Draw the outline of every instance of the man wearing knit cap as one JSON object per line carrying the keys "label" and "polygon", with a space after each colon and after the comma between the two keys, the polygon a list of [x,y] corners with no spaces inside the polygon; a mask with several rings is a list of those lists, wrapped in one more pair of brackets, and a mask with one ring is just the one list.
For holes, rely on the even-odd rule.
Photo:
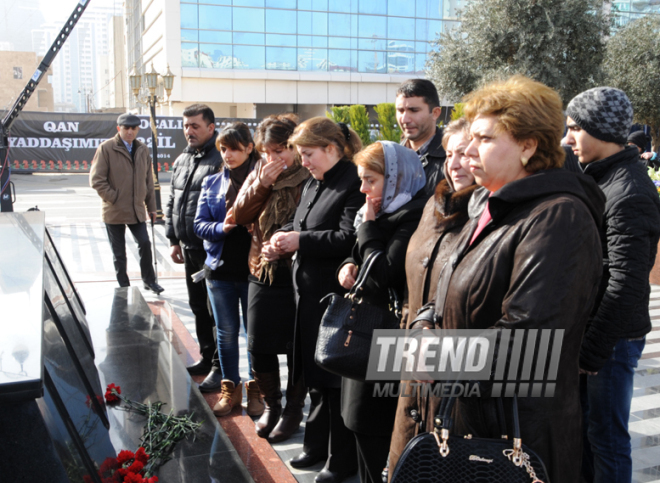
{"label": "man wearing knit cap", "polygon": [[647,174],[636,146],[625,146],[633,119],[633,108],[626,94],[621,90],[609,87],[598,87],[579,94],[568,105],[566,142],[577,156],[584,173],[593,177],[607,197],[603,225],[600,230],[604,262],[603,272],[597,300],[584,336],[580,357],[580,371],[582,375],[582,399],[587,436],[583,456],[583,476],[587,482],[604,483],[630,483],[632,476],[631,445],[628,424],[632,396],[634,371],[645,344],[645,336],[651,329],[648,307],[650,290],[649,275],[655,260],[660,231],[660,200],[654,185]]}
{"label": "man wearing knit cap", "polygon": [[631,146],[635,146],[638,148],[642,162],[648,167],[652,167],[656,169],[656,171],[660,168],[660,164],[657,153],[653,152],[645,152],[646,148],[649,143],[649,137],[642,131],[635,131],[628,136],[627,141],[627,145]]}

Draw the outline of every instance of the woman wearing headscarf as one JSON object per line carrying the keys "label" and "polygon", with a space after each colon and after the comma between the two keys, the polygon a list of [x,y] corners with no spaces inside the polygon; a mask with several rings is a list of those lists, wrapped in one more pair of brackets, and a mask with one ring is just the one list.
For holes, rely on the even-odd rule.
{"label": "woman wearing headscarf", "polygon": [[364,203],[364,195],[359,191],[360,183],[356,167],[351,161],[362,146],[359,136],[345,124],[338,124],[325,117],[316,117],[306,121],[297,127],[289,142],[297,148],[303,166],[308,169],[312,177],[305,185],[301,199],[292,221],[271,238],[271,245],[281,254],[296,252],[293,268],[293,278],[297,304],[294,346],[294,377],[301,373],[310,392],[311,405],[305,428],[303,452],[289,462],[294,468],[310,467],[320,461],[326,461],[325,466],[315,479],[317,483],[337,482],[354,473],[357,466],[354,437],[345,426],[340,413],[341,378],[322,369],[315,363],[314,354],[321,320],[327,307],[327,301],[320,302],[328,293],[345,293],[336,278],[336,270],[350,254],[355,241],[355,229],[353,225],[357,212]]}
{"label": "woman wearing headscarf", "polygon": [[[357,240],[352,252],[352,257],[346,260],[338,272],[338,279],[343,288],[349,290],[355,283],[359,268],[373,251],[384,252],[374,262],[361,295],[364,301],[387,310],[390,306],[389,289],[393,290],[402,302],[406,285],[405,260],[409,240],[419,224],[426,201],[423,190],[426,180],[422,164],[415,151],[390,141],[379,141],[369,146],[355,156],[354,160],[362,183],[359,190],[366,195],[366,202],[356,216]],[[397,399],[389,397],[373,397],[374,384],[343,378],[342,383],[342,415],[346,427],[355,434],[358,458],[358,471],[361,483],[374,483],[382,481],[381,474],[386,464],[396,409]]]}
{"label": "woman wearing headscarf", "polygon": [[[305,183],[309,177],[309,171],[302,166],[297,151],[287,142],[297,126],[297,118],[293,115],[279,115],[266,118],[257,127],[255,135],[257,149],[265,155],[265,159],[260,160],[243,185],[234,205],[234,217],[237,224],[248,226],[252,234],[249,261],[250,268],[247,317],[248,321],[248,349],[250,353],[254,375],[264,399],[265,411],[256,424],[257,435],[274,443],[286,440],[297,430],[303,417],[303,410],[306,391],[301,377],[293,379],[293,341],[295,314],[295,299],[291,275],[291,255],[280,257],[270,246],[270,237],[287,222],[296,210]],[[282,396],[278,354],[287,354],[288,380],[286,391],[286,407],[282,410],[281,400]]]}
{"label": "woman wearing headscarf", "polygon": [[[233,205],[244,182],[260,158],[253,141],[249,128],[244,123],[236,122],[225,127],[217,136],[216,145],[222,155],[223,163],[220,172],[204,179],[194,222],[194,233],[204,240],[204,247],[207,253],[204,269],[209,299],[216,323],[219,366],[213,368],[200,387],[208,392],[220,386],[221,397],[212,410],[217,417],[229,414],[233,408],[241,405],[243,388],[239,372],[239,334],[240,326],[239,303],[246,331],[247,296],[248,292],[248,256],[252,237],[245,227],[237,225],[233,213]],[[248,414],[258,416],[263,413],[264,407],[256,381],[250,380],[246,385],[248,399],[247,408]]]}
{"label": "woman wearing headscarf", "polygon": [[[469,142],[469,124],[463,117],[450,123],[445,127],[442,140],[442,145],[447,154],[444,166],[445,178],[436,187],[434,196],[427,202],[418,227],[410,240],[406,254],[407,306],[407,317],[402,322],[402,328],[418,328],[413,322],[419,310],[434,297],[441,271],[450,255],[457,237],[468,220],[468,204],[474,192],[478,187],[469,166],[469,158],[464,154]],[[390,470],[395,467],[399,457],[408,442],[422,430],[419,423],[424,422],[428,431],[433,429],[432,421],[440,402],[439,398],[431,396],[426,397],[418,393],[415,397],[399,397],[396,412],[396,418],[390,446]]]}
{"label": "woman wearing headscarf", "polygon": [[[469,210],[470,219],[464,228],[438,282],[433,316],[419,315],[431,328],[491,330],[503,334],[503,330],[564,330],[556,379],[542,385],[542,397],[521,397],[517,400],[521,441],[540,457],[552,482],[575,483],[580,482],[581,450],[581,411],[578,376],[580,347],[586,324],[595,300],[602,268],[602,254],[598,229],[603,216],[605,198],[593,179],[561,169],[565,155],[560,143],[564,125],[561,98],[553,89],[522,76],[515,76],[506,81],[494,82],[468,95],[464,107],[465,116],[470,123],[470,142],[466,150],[471,171],[482,188],[474,193]],[[479,397],[459,397],[454,405],[452,434],[477,438],[500,438],[502,434],[513,434],[513,400],[490,381],[479,381]],[[507,346],[498,349],[493,358],[508,362],[527,350],[524,343],[520,352]],[[519,396],[531,396],[530,391],[537,384],[521,384],[516,389]],[[505,418],[499,417],[498,400],[503,404]]]}

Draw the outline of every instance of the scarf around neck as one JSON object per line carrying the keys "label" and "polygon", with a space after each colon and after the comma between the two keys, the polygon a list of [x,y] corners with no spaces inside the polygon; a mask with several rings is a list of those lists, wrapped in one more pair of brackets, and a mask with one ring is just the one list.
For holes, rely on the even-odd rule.
{"label": "scarf around neck", "polygon": [[[297,161],[291,167],[281,173],[272,187],[271,195],[259,217],[258,222],[263,240],[267,240],[280,228],[287,223],[297,207],[299,190],[297,188],[309,178],[309,172]],[[262,257],[258,279],[268,281],[272,285],[279,261],[267,262]]]}

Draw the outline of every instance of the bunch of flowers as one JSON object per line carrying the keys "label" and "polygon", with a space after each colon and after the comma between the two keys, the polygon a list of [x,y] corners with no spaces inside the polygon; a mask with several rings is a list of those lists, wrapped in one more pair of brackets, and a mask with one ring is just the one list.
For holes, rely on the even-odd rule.
{"label": "bunch of flowers", "polygon": [[[98,475],[103,483],[158,483],[158,476],[145,477],[145,466],[148,462],[150,458],[142,446],[134,453],[123,449],[116,458],[107,458],[101,465],[98,471]],[[91,483],[94,481],[88,474],[84,478],[84,483]]]}
{"label": "bunch of flowers", "polygon": [[649,168],[648,171],[649,176],[653,181],[657,191],[660,196],[660,173],[656,172],[653,168]]}
{"label": "bunch of flowers", "polygon": [[121,388],[112,383],[107,386],[105,398],[107,404],[122,410],[136,413],[145,416],[147,420],[141,438],[142,445],[134,454],[129,451],[121,451],[117,459],[118,471],[125,470],[127,471],[120,483],[154,483],[158,480],[153,474],[158,468],[171,459],[171,455],[176,444],[183,439],[195,433],[202,424],[191,420],[193,414],[182,416],[174,416],[171,410],[169,414],[164,414],[160,410],[164,403],[160,402],[146,404],[133,401],[121,395]]}

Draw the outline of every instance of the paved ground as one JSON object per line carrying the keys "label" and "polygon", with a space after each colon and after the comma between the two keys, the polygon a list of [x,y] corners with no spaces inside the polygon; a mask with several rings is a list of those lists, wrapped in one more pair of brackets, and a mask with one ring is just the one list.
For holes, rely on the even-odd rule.
{"label": "paved ground", "polygon": [[[46,213],[46,222],[66,265],[76,283],[99,283],[111,290],[115,287],[111,252],[104,226],[100,221],[100,201],[94,190],[88,187],[87,175],[16,175],[12,178],[16,186],[17,201],[14,207],[15,211],[24,211],[36,205]],[[654,286],[649,307],[654,329],[647,337],[647,344],[636,375],[630,422],[633,448],[634,482],[660,482],[660,286]],[[168,245],[162,226],[156,226],[159,281],[167,290],[160,297],[172,305],[183,322],[195,338],[194,321],[188,305],[182,266],[170,262]],[[285,462],[301,450],[303,433],[300,431],[289,441],[274,446]],[[128,236],[129,277],[141,288],[136,245]],[[299,482],[311,483],[321,464],[309,471],[291,470]],[[169,196],[169,173],[161,176],[163,201]],[[241,358],[241,376],[247,380],[247,359]],[[283,380],[286,376],[286,361],[280,358]],[[142,291],[148,301],[158,298],[150,292]],[[241,337],[241,354],[245,354],[245,338]],[[358,481],[356,476],[349,483]]]}

